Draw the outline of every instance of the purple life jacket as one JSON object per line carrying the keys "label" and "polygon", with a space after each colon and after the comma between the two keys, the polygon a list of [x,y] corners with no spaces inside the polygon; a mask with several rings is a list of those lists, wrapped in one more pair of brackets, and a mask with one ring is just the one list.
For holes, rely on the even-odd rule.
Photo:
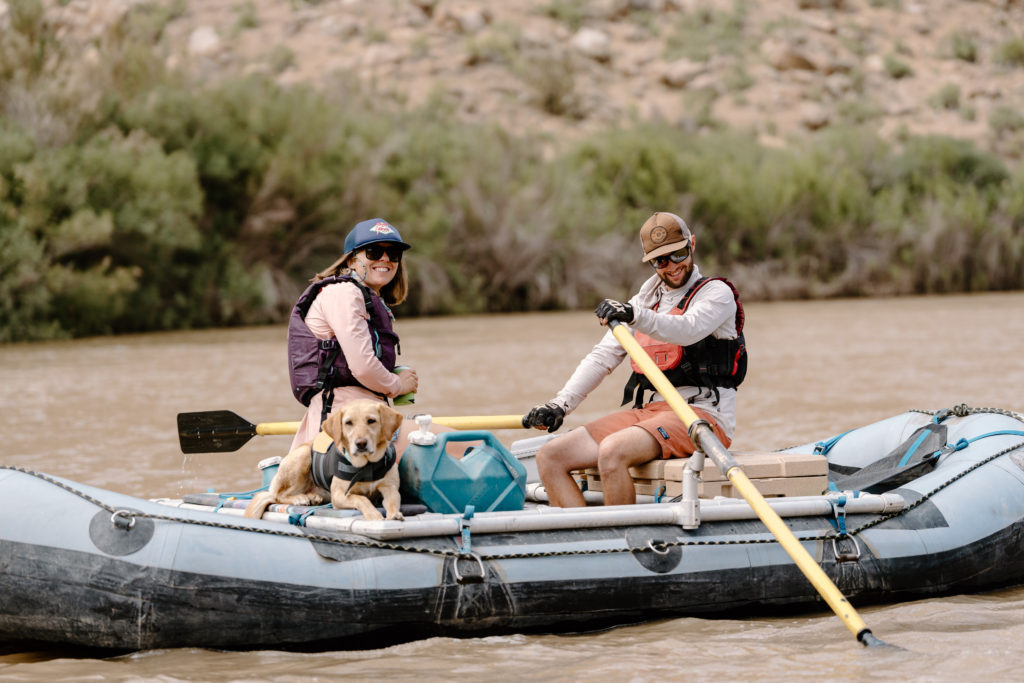
{"label": "purple life jacket", "polygon": [[288,330],[289,375],[293,394],[303,405],[308,406],[313,396],[325,390],[333,397],[333,388],[340,386],[364,386],[352,374],[337,339],[319,340],[304,321],[315,298],[325,286],[339,282],[351,282],[359,288],[363,295],[365,305],[370,317],[368,324],[374,343],[375,355],[388,370],[394,369],[399,348],[399,339],[393,328],[391,311],[381,298],[357,280],[349,276],[338,276],[326,278],[311,284],[299,298],[290,315]]}

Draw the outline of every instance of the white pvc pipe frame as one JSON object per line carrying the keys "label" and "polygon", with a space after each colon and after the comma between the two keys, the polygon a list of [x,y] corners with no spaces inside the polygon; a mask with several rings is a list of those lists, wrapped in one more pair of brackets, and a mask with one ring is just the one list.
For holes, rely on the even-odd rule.
{"label": "white pvc pipe frame", "polygon": [[[634,505],[579,508],[538,507],[515,511],[476,513],[469,522],[473,534],[501,533],[643,525],[682,525],[688,520],[685,503],[639,503]],[[306,528],[352,533],[379,540],[460,535],[464,521],[463,516],[458,514],[425,513],[407,520],[368,521],[359,516],[341,517],[309,515],[304,521]],[[835,513],[833,503],[838,502],[840,494],[835,493],[824,496],[777,498],[766,501],[780,517],[823,516],[832,517]],[[699,521],[727,521],[757,519],[756,513],[743,499],[699,499]],[[845,514],[886,514],[900,510],[906,505],[900,494],[862,494],[857,497],[846,492]],[[161,499],[154,502],[190,510],[212,511],[214,507],[185,503],[178,500]],[[288,524],[289,513],[267,511],[262,520]],[[535,500],[546,500],[546,494],[540,484],[530,484],[530,497]],[[217,513],[242,517],[244,510],[237,508],[219,508]]]}

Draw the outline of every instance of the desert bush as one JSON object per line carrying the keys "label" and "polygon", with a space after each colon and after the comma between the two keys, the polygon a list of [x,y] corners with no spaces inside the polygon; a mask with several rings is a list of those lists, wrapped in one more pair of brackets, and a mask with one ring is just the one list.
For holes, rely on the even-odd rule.
{"label": "desert bush", "polygon": [[936,109],[955,110],[959,109],[961,92],[959,86],[954,83],[947,83],[940,88],[929,100],[930,104]]}
{"label": "desert bush", "polygon": [[891,78],[896,79],[901,79],[913,76],[914,74],[913,68],[905,61],[894,55],[886,55],[883,59],[883,64],[886,71]]}
{"label": "desert bush", "polygon": [[666,40],[666,57],[671,58],[685,57],[697,61],[707,61],[713,53],[722,52],[739,56],[744,50],[743,32],[747,19],[748,8],[745,0],[734,0],[732,10],[718,10],[698,5],[692,10],[682,13],[671,28]]}
{"label": "desert bush", "polygon": [[1007,105],[997,105],[991,112],[988,120],[990,128],[997,138],[1008,134],[1012,134],[1024,129],[1024,115],[1017,108]]}
{"label": "desert bush", "polygon": [[976,39],[969,33],[961,30],[957,30],[946,36],[943,42],[943,51],[951,57],[963,61],[970,63],[976,63],[978,60],[978,49]]}
{"label": "desert bush", "polygon": [[1024,67],[1024,38],[1015,38],[1004,42],[997,46],[994,53],[994,58],[997,63],[1010,67]]}

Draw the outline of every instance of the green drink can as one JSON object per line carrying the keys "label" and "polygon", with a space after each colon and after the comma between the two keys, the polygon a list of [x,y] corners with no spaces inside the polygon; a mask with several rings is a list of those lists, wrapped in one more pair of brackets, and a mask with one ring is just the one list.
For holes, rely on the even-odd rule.
{"label": "green drink can", "polygon": [[[410,405],[415,403],[415,392],[409,392],[395,397],[394,396],[393,403],[396,406]],[[407,366],[396,366],[392,372],[397,374],[401,371],[411,369]]]}

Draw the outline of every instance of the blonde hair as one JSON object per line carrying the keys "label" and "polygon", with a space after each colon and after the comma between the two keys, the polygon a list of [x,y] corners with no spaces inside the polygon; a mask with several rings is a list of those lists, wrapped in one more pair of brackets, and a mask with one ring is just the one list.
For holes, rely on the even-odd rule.
{"label": "blonde hair", "polygon": [[[400,305],[408,296],[408,280],[403,260],[398,262],[395,275],[390,282],[381,288],[380,296],[388,306]],[[363,250],[368,245],[364,245],[358,249],[346,253],[327,268],[317,273],[309,282],[318,282],[329,277],[351,275],[357,279],[363,279],[354,274],[348,264],[349,260],[359,251]]]}

